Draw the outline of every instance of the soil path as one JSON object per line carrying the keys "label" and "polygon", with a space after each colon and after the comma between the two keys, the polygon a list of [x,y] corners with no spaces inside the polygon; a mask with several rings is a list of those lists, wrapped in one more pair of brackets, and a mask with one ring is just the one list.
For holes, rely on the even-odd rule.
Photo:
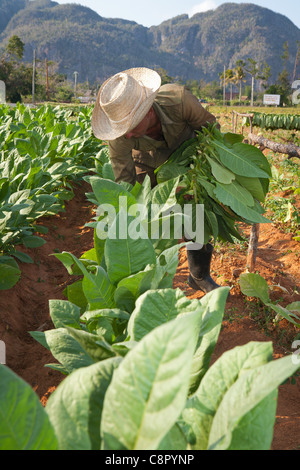
{"label": "soil path", "polygon": [[[48,397],[63,379],[63,375],[44,366],[55,361],[50,353],[30,337],[29,331],[44,331],[53,327],[49,314],[48,299],[65,299],[63,291],[67,284],[73,281],[60,261],[55,256],[51,256],[54,252],[69,251],[78,257],[93,246],[93,230],[84,226],[93,218],[93,210],[85,195],[91,188],[84,183],[74,189],[75,197],[66,203],[66,212],[54,217],[45,218],[41,223],[49,229],[48,234],[43,236],[47,243],[40,248],[32,250],[24,249],[34,260],[34,264],[22,264],[22,279],[16,286],[8,291],[0,291],[0,340],[5,341],[7,365],[16,373],[31,385],[40,398],[42,403],[46,403]],[[227,303],[222,330],[214,353],[213,361],[225,351],[252,341],[273,341],[274,359],[292,352],[292,343],[298,332],[292,325],[284,320],[275,325],[260,304],[252,299],[247,299],[241,294],[238,283],[239,274],[245,270],[246,262],[246,252],[243,246],[216,246],[212,262],[212,273],[218,284],[231,286],[231,296]],[[272,292],[272,300],[280,300],[280,304],[284,306],[291,302],[300,300],[300,245],[288,234],[281,233],[272,223],[261,226],[257,260],[255,268],[267,281],[268,285],[278,285]],[[287,384],[280,386],[276,422],[272,450],[292,450],[300,448],[300,383],[298,378],[296,384]],[[174,286],[185,290],[187,297],[200,298],[202,294],[194,291],[185,284],[189,272],[184,248],[180,254],[179,266],[174,281]],[[250,233],[245,229],[246,238]]]}

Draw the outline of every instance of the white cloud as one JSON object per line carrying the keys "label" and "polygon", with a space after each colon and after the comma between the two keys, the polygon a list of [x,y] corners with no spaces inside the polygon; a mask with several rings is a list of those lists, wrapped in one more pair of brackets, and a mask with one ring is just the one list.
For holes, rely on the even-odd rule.
{"label": "white cloud", "polygon": [[189,17],[192,17],[194,14],[203,12],[217,8],[217,5],[215,1],[213,0],[203,0],[201,3],[194,6],[190,9],[189,13]]}

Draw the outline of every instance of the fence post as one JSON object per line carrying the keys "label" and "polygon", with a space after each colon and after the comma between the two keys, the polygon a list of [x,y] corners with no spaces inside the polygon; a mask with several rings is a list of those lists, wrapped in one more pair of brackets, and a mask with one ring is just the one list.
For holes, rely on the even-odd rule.
{"label": "fence post", "polygon": [[0,80],[0,104],[5,104],[6,102],[6,87],[5,82]]}

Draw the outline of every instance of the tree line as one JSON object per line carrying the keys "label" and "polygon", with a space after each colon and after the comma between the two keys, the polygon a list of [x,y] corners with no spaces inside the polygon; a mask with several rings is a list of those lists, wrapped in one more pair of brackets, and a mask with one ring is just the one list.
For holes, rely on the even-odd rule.
{"label": "tree line", "polygon": [[[6,98],[8,102],[20,102],[26,100],[69,102],[74,101],[79,95],[89,91],[92,95],[96,94],[99,82],[92,85],[87,82],[83,83],[77,83],[77,75],[74,82],[68,81],[66,76],[57,72],[58,66],[54,61],[41,61],[37,59],[33,64],[27,64],[23,62],[24,49],[25,45],[18,36],[14,35],[10,38],[6,47],[0,58],[0,79],[6,83]],[[281,105],[291,105],[292,85],[296,78],[297,69],[300,58],[300,41],[297,41],[297,52],[293,74],[291,77],[286,69],[290,57],[288,43],[284,43],[281,59],[282,63],[282,70],[274,83],[268,83],[271,76],[271,68],[266,62],[260,63],[250,57],[245,60],[239,60],[230,68],[224,67],[224,71],[219,74],[219,79],[208,83],[204,81],[191,80],[185,82],[199,99],[214,101],[220,101],[225,99],[224,91],[229,90],[229,100],[233,102],[233,98],[238,92],[238,102],[242,104],[242,98],[246,96],[251,106],[264,93],[281,95]],[[156,68],[162,79],[162,83],[169,83],[175,81],[181,81],[172,77],[162,68]],[[260,93],[254,88],[258,81],[260,86]]]}

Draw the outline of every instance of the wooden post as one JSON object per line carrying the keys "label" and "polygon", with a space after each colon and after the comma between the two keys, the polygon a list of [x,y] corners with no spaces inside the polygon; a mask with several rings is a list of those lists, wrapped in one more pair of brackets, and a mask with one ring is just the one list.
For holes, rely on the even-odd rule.
{"label": "wooden post", "polygon": [[[239,113],[236,111],[232,111],[233,115],[232,123],[233,123],[234,119],[234,115],[235,117],[235,126],[232,125],[232,129],[236,134],[237,126],[238,117],[245,117],[249,118],[250,122],[250,126],[251,132],[252,135],[253,123],[253,119],[254,115],[253,114],[249,114]],[[242,132],[240,133],[243,133],[243,125],[242,128]]]}
{"label": "wooden post", "polygon": [[48,65],[47,58],[45,59],[46,75],[46,91],[47,99],[49,102],[49,87],[48,72]]}
{"label": "wooden post", "polygon": [[32,103],[35,104],[35,77],[36,59],[36,51],[34,48],[33,61],[33,66],[32,83]]}
{"label": "wooden post", "polygon": [[253,272],[255,267],[259,237],[260,224],[254,224],[252,227],[249,242],[249,244],[247,256],[247,269],[249,272]]}
{"label": "wooden post", "polygon": [[226,95],[226,86],[225,77],[226,71],[226,67],[224,64],[223,81],[223,104],[225,107]]}

